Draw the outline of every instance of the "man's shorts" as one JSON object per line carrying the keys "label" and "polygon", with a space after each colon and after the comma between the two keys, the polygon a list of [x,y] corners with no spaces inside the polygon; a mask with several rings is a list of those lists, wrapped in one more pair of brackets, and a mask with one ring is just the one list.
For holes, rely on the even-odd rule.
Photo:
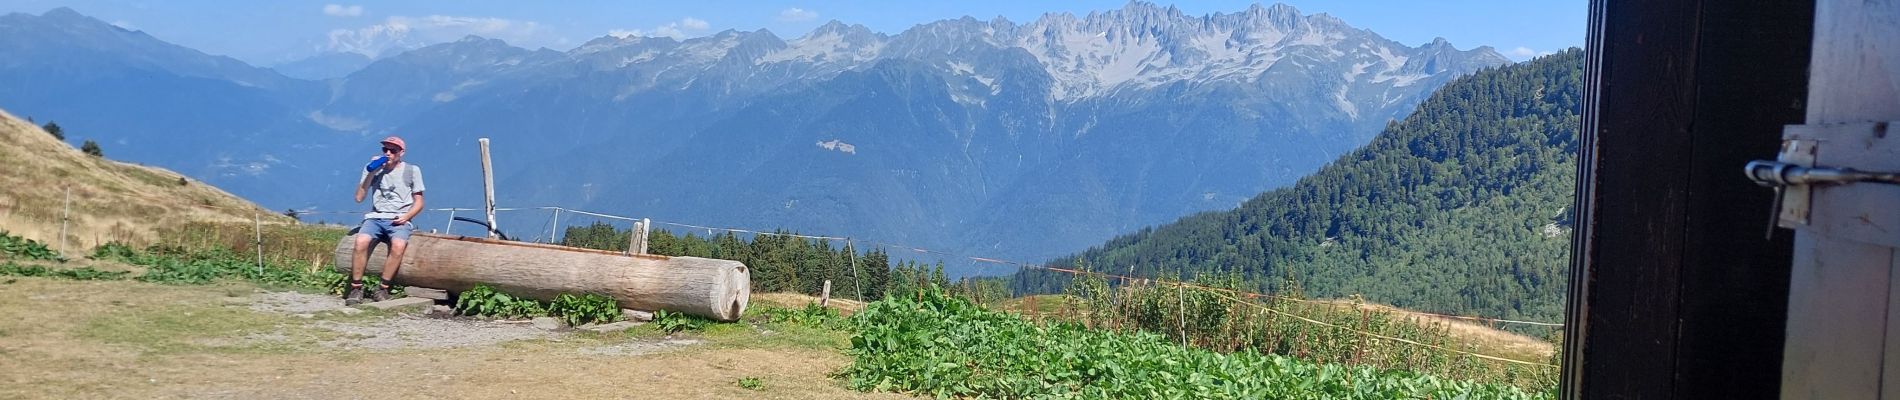
{"label": "man's shorts", "polygon": [[414,221],[401,225],[392,225],[393,219],[365,219],[358,229],[358,235],[368,235],[374,241],[386,242],[396,240],[408,241],[414,229]]}

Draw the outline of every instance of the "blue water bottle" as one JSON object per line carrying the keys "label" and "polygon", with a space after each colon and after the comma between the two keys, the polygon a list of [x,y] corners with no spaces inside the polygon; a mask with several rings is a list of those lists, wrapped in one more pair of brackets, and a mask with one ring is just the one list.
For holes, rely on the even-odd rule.
{"label": "blue water bottle", "polygon": [[383,166],[388,160],[388,156],[380,156],[372,160],[366,167],[366,172],[371,172]]}

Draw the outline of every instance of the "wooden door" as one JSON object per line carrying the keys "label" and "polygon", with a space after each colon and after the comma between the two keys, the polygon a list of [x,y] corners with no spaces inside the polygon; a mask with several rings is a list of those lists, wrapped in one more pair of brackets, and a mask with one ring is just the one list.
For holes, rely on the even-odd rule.
{"label": "wooden door", "polygon": [[[1900,399],[1900,272],[1900,184],[1845,183],[1828,185],[1799,185],[1786,188],[1778,224],[1794,230],[1795,246],[1789,285],[1788,319],[1781,398],[1787,399]],[[1900,171],[1900,0],[1822,0],[1817,2],[1806,124],[1787,127],[1781,160],[1796,164],[1884,172]]]}

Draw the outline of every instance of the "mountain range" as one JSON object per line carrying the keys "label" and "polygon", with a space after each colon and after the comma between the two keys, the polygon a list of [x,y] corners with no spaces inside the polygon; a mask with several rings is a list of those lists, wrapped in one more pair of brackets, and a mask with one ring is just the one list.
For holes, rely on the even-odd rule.
{"label": "mountain range", "polygon": [[[1563,319],[1576,173],[1585,59],[1582,50],[1575,49],[1464,77],[1445,85],[1405,119],[1391,125],[1364,147],[1344,155],[1293,185],[1263,193],[1230,210],[1202,213],[1124,235],[1054,263],[1061,265],[1087,265],[1110,272],[1189,279],[1239,278],[1250,290],[1325,298],[1345,298],[1352,295],[1413,310],[1549,322]],[[1011,278],[1020,293],[1055,292],[1066,286],[1067,275],[1028,270]],[[1553,331],[1513,325],[1513,330],[1544,335]]]}
{"label": "mountain range", "polygon": [[[892,36],[836,20],[789,41],[765,30],[721,32],[695,39],[606,35],[569,50],[526,49],[475,36],[383,57],[339,78],[307,79],[182,47],[67,10],[0,16],[0,101],[0,109],[60,123],[74,139],[95,139],[117,158],[162,166],[209,182],[270,207],[336,211],[360,209],[344,199],[381,136],[402,135],[414,149],[408,158],[425,169],[430,207],[476,207],[482,201],[476,138],[493,138],[498,203],[504,207],[551,205],[700,225],[796,230],[1030,261],[1068,254],[1122,233],[1201,211],[1230,208],[1263,191],[1287,185],[1368,141],[1390,122],[1404,117],[1445,81],[1510,62],[1486,46],[1461,51],[1442,39],[1410,47],[1328,16],[1275,5],[1195,17],[1141,1],[1117,9],[1076,16],[1051,13],[1029,23],[963,18],[921,24]],[[548,223],[547,216],[516,213],[502,225],[529,231]],[[335,76],[334,67],[311,65],[297,76]],[[438,213],[421,218],[424,227],[446,222]]]}

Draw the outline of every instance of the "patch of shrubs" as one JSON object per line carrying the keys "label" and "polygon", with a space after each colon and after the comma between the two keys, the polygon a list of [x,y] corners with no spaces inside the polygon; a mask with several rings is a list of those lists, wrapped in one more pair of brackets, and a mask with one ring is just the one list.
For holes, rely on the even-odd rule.
{"label": "patch of shrubs", "polygon": [[130,273],[129,271],[112,271],[98,270],[89,266],[69,269],[62,268],[58,269],[32,265],[24,265],[8,262],[0,265],[0,275],[9,276],[40,277],[46,277],[76,280],[120,280]]}
{"label": "patch of shrubs", "polygon": [[551,316],[558,317],[572,327],[592,323],[606,323],[621,320],[621,313],[617,301],[610,297],[592,293],[579,295],[569,294],[558,295],[553,302],[543,302],[532,299],[514,296],[497,290],[487,284],[478,284],[473,288],[458,294],[455,308],[459,314],[464,315],[503,318],[525,318]]}
{"label": "patch of shrubs", "polygon": [[55,251],[49,248],[44,244],[34,240],[12,235],[5,231],[0,231],[0,258],[22,259],[29,260],[47,260],[63,262],[67,260]]}

